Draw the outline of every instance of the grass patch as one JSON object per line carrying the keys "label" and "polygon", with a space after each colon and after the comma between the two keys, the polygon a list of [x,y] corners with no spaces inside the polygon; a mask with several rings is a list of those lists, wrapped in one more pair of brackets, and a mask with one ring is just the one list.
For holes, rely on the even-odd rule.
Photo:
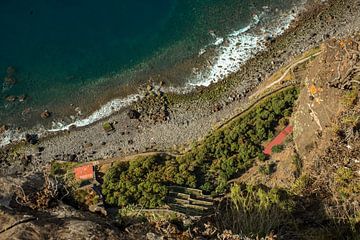
{"label": "grass patch", "polygon": [[278,233],[288,226],[293,224],[293,218],[290,216],[294,208],[294,203],[285,191],[277,189],[269,189],[262,187],[257,187],[249,185],[234,185],[231,189],[230,198],[225,206],[218,211],[217,220],[218,229],[229,230],[236,234],[243,234],[246,236],[252,236],[258,238],[265,237],[269,234],[274,232]]}
{"label": "grass patch", "polygon": [[359,89],[358,88],[354,88],[354,89],[345,93],[341,100],[341,103],[347,108],[349,108],[355,105],[358,100]]}

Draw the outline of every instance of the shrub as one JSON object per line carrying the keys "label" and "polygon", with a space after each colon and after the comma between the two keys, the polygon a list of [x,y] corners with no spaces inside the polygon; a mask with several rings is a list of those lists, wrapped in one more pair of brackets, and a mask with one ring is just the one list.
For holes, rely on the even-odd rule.
{"label": "shrub", "polygon": [[272,163],[265,164],[259,167],[259,172],[265,175],[270,175],[276,171],[276,163],[272,162]]}
{"label": "shrub", "polygon": [[262,153],[264,152],[259,152],[257,156],[260,161],[265,161],[267,158],[266,154]]}
{"label": "shrub", "polygon": [[292,157],[292,161],[295,167],[295,171],[294,173],[296,178],[300,177],[302,171],[303,165],[299,155],[297,154],[296,154]]}
{"label": "shrub", "polygon": [[285,147],[283,146],[285,145],[277,145],[273,147],[272,150],[273,153],[279,153],[283,151]]}

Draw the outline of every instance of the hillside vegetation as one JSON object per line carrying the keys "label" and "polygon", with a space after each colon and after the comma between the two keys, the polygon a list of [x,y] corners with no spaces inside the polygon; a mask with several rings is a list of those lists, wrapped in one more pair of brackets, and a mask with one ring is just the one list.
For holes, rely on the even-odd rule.
{"label": "hillside vegetation", "polygon": [[129,204],[136,204],[146,207],[154,208],[163,205],[167,190],[167,186],[176,185],[201,189],[213,195],[225,193],[229,186],[228,181],[238,177],[251,166],[257,158],[264,160],[262,143],[273,137],[276,131],[276,127],[284,123],[286,118],[291,115],[299,91],[293,87],[276,94],[262,101],[248,112],[229,124],[207,136],[204,140],[195,146],[188,152],[176,157],[170,156],[163,157],[159,155],[155,156],[142,157],[130,162],[122,162],[113,167],[105,174],[102,189],[107,203],[119,206],[125,206]]}

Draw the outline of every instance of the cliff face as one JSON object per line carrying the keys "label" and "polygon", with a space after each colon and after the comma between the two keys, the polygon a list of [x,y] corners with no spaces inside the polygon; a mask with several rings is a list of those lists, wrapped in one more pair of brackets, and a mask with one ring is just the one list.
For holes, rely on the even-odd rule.
{"label": "cliff face", "polygon": [[[359,36],[348,39],[331,40],[322,45],[322,54],[307,66],[307,74],[303,81],[303,87],[298,102],[297,110],[294,115],[294,144],[303,164],[302,175],[294,184],[301,189],[298,193],[303,196],[309,204],[303,213],[307,214],[307,219],[318,224],[326,219],[332,221],[339,226],[343,223],[351,223],[351,227],[355,232],[359,230],[360,196],[360,108],[359,80],[360,52]],[[310,209],[312,204],[318,204],[318,210]],[[345,236],[349,239],[356,236],[350,236],[348,232]],[[341,226],[338,230],[339,234],[343,230]]]}
{"label": "cliff face", "polygon": [[307,73],[302,80],[302,89],[299,98],[297,111],[294,115],[294,140],[298,153],[305,158],[312,159],[311,151],[315,148],[319,149],[320,139],[323,143],[334,129],[336,123],[341,113],[348,110],[349,105],[346,101],[346,96],[350,94],[356,94],[357,80],[357,69],[359,66],[359,48],[356,39],[349,39],[335,40],[335,39],[322,44],[322,53],[313,61],[306,68]]}

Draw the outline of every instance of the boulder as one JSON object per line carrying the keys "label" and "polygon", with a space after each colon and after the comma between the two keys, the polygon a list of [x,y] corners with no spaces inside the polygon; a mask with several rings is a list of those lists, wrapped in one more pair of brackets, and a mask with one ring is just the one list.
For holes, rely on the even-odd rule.
{"label": "boulder", "polygon": [[128,115],[130,119],[139,119],[141,115],[138,111],[134,110],[129,110],[127,115]]}
{"label": "boulder", "polygon": [[74,124],[72,124],[70,125],[68,130],[71,131],[76,129],[78,127]]}
{"label": "boulder", "polygon": [[18,97],[19,101],[20,102],[24,102],[26,98],[26,95],[22,95]]}
{"label": "boulder", "polygon": [[68,161],[73,162],[77,161],[77,155],[75,154],[70,154],[68,157]]}
{"label": "boulder", "polygon": [[36,134],[26,134],[25,137],[26,142],[27,142],[33,145],[37,144],[39,140],[38,137],[38,135]]}

